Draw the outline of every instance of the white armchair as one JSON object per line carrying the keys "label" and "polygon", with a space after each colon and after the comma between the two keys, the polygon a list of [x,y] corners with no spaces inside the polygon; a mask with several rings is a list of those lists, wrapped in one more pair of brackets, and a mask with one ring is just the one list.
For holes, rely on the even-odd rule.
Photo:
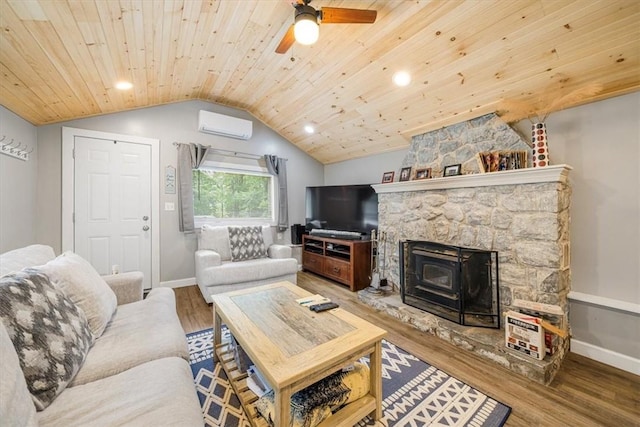
{"label": "white armchair", "polygon": [[211,295],[281,281],[287,281],[296,284],[298,267],[297,260],[292,257],[291,246],[274,244],[271,227],[262,225],[262,237],[268,257],[233,262],[228,227],[226,226],[210,226],[204,225],[198,237],[198,249],[195,254],[195,260],[196,280],[203,296],[208,303],[212,302]]}

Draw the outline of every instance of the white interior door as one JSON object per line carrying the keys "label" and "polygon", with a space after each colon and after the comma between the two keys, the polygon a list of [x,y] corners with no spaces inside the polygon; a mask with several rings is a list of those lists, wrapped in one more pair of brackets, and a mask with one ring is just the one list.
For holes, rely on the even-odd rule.
{"label": "white interior door", "polygon": [[119,272],[140,271],[144,273],[144,289],[151,288],[152,266],[152,232],[153,222],[151,206],[151,149],[149,145],[87,137],[75,136],[74,144],[74,251],[91,263],[101,275],[110,274],[116,265]]}

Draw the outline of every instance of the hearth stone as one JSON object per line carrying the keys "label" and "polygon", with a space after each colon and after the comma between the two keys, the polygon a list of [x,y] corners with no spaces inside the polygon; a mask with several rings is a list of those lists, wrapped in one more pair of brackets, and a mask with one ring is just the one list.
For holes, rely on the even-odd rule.
{"label": "hearth stone", "polygon": [[401,321],[419,330],[441,338],[462,349],[476,354],[536,382],[547,385],[553,380],[568,349],[568,340],[565,341],[555,354],[540,361],[506,348],[504,341],[504,330],[489,329],[463,326],[412,307],[402,303],[400,295],[396,292],[385,295],[376,295],[364,290],[357,293],[360,301]]}

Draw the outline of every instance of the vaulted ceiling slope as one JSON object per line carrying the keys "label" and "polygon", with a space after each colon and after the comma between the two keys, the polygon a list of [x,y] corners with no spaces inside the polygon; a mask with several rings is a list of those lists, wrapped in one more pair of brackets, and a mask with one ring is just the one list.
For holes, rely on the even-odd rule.
{"label": "vaulted ceiling slope", "polygon": [[[36,125],[192,99],[205,100],[247,110],[304,151],[325,164],[407,147],[411,136],[495,111],[500,111],[506,99],[542,108],[555,98],[594,83],[603,87],[596,94],[571,100],[562,108],[619,95],[640,89],[640,0],[434,0],[428,1],[314,0],[311,6],[374,9],[379,12],[375,24],[322,24],[319,41],[313,47],[296,44],[283,56],[273,52],[293,21],[292,0],[54,0],[0,0],[0,104]],[[402,88],[392,85],[391,76],[400,69],[411,72],[412,84]],[[114,89],[114,82],[124,79],[133,82],[133,89],[123,92]],[[317,130],[311,136],[302,129],[308,123]]]}

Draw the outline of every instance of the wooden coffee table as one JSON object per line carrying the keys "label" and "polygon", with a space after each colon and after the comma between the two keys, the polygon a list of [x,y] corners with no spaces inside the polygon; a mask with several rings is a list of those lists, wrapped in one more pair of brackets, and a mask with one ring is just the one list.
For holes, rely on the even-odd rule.
{"label": "wooden coffee table", "polygon": [[339,370],[365,355],[370,356],[370,391],[368,395],[346,406],[323,422],[320,426],[351,426],[369,414],[377,421],[382,415],[381,400],[382,389],[381,378],[381,343],[386,331],[340,308],[316,313],[296,303],[295,299],[311,296],[309,292],[288,282],[281,282],[213,296],[214,332],[214,360],[221,363],[250,421],[253,426],[267,426],[266,421],[258,415],[254,405],[257,398],[246,386],[246,373],[240,373],[236,366],[228,344],[221,342],[221,324],[226,324],[232,334],[275,391],[275,426],[288,426],[290,418],[290,400],[292,394]]}

